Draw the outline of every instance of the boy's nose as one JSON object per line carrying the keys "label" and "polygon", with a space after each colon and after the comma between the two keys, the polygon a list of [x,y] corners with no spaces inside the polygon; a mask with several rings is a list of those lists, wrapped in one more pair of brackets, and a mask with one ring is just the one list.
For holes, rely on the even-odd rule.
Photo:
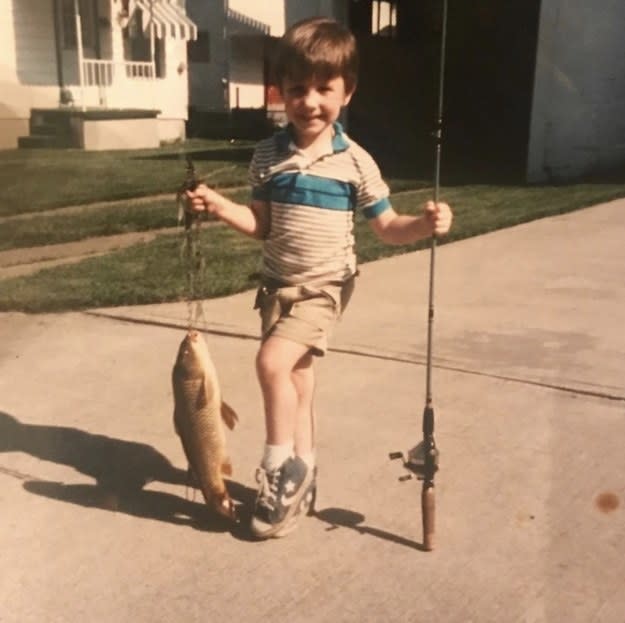
{"label": "boy's nose", "polygon": [[313,108],[317,106],[319,100],[317,91],[313,89],[309,89],[304,95],[303,102],[306,107]]}

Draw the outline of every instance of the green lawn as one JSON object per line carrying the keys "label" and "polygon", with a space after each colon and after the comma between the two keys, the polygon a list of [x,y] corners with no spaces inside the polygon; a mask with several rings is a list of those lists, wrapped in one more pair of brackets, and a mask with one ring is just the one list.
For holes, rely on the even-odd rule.
{"label": "green lawn", "polygon": [[[171,199],[145,202],[124,202],[116,206],[80,209],[76,214],[48,213],[25,219],[10,219],[0,223],[0,250],[77,240],[131,231],[147,231],[176,225],[178,216],[173,194],[186,173],[183,153],[190,151],[200,175],[212,175],[210,182],[231,194],[237,201],[248,201],[249,191],[236,188],[245,182],[250,145],[203,141],[149,152],[112,152],[97,154],[71,150],[52,152],[0,152],[0,180],[5,182],[1,197],[12,196],[12,205],[0,202],[4,214],[41,211],[47,208],[75,203],[81,196],[99,202],[107,197],[138,196],[160,192],[171,192]],[[159,236],[156,240],[75,264],[43,270],[31,276],[0,280],[0,310],[43,312],[183,300],[188,296],[186,276],[181,256],[183,232]],[[625,196],[625,182],[613,177],[610,181],[538,186],[504,183],[454,185],[441,188],[441,198],[452,204],[455,214],[454,228],[441,244],[551,215],[562,213]],[[226,295],[256,286],[259,263],[259,243],[219,225],[202,230],[199,243],[207,266],[196,293],[204,298]],[[400,178],[388,180],[393,191],[392,204],[401,213],[416,213],[424,201],[432,196],[425,177],[421,179]],[[364,262],[416,249],[428,243],[406,247],[393,247],[381,244],[360,217],[356,220],[357,251],[360,261]],[[42,186],[34,183],[25,184],[20,192],[5,167],[8,163],[21,163],[21,169],[31,169],[30,179],[46,180]],[[71,177],[72,166],[81,173],[72,180],[54,180],[59,171]],[[18,210],[19,201],[26,201],[27,205]]]}
{"label": "green lawn", "polygon": [[217,182],[223,188],[246,184],[247,169],[253,143],[241,141],[233,143],[226,141],[192,140],[154,150],[92,152],[74,149],[62,150],[12,150],[0,151],[0,217],[39,211],[56,207],[164,193],[174,193],[185,177],[187,155],[191,156],[198,175],[210,183]]}
{"label": "green lawn", "polygon": [[[175,196],[172,192],[171,198],[138,203],[130,201],[118,205],[94,208],[84,207],[71,214],[48,214],[34,218],[5,220],[0,229],[0,251],[8,249],[77,241],[96,236],[106,236],[130,232],[139,232],[178,226],[178,213],[175,202]],[[225,191],[233,200],[247,202],[250,194],[246,189]]]}

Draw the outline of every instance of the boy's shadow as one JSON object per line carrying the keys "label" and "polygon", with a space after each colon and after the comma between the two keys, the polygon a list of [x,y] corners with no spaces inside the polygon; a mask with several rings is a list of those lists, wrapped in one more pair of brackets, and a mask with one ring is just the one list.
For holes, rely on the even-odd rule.
{"label": "boy's shadow", "polygon": [[[177,524],[185,524],[201,530],[224,531],[233,528],[229,522],[209,511],[200,493],[190,487],[186,471],[173,466],[167,458],[151,446],[95,434],[69,427],[23,424],[10,415],[0,411],[0,452],[24,452],[43,460],[66,465],[94,479],[96,484],[67,484],[39,479],[8,469],[0,469],[25,481],[23,486],[26,490],[39,495],[89,507],[94,507]],[[233,481],[227,481],[230,496],[245,508],[250,508],[255,494],[253,490]],[[187,499],[161,491],[144,490],[145,485],[153,481],[176,485],[187,491]]]}

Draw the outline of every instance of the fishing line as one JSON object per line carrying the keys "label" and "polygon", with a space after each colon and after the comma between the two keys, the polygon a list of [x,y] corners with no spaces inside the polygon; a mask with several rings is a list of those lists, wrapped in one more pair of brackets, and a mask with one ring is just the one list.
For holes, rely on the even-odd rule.
{"label": "fishing line", "polygon": [[206,324],[200,285],[204,278],[206,262],[202,250],[200,237],[201,233],[201,214],[190,213],[186,208],[186,191],[192,191],[196,189],[199,183],[191,157],[187,155],[186,177],[176,196],[178,211],[178,224],[184,224],[183,241],[180,252],[182,264],[186,279],[187,321],[188,330],[192,330],[201,319]]}

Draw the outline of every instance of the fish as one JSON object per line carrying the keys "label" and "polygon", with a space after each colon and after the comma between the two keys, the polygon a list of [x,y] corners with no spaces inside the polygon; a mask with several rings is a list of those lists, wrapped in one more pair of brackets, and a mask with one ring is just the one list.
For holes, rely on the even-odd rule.
{"label": "fish", "polygon": [[172,373],[174,404],[174,427],[181,441],[189,466],[189,471],[200,489],[207,505],[220,515],[237,522],[237,509],[227,490],[223,475],[232,476],[232,464],[226,448],[225,426],[232,430],[238,421],[238,416],[232,407],[223,401],[218,376],[205,339],[197,330],[190,329],[180,344]]}

